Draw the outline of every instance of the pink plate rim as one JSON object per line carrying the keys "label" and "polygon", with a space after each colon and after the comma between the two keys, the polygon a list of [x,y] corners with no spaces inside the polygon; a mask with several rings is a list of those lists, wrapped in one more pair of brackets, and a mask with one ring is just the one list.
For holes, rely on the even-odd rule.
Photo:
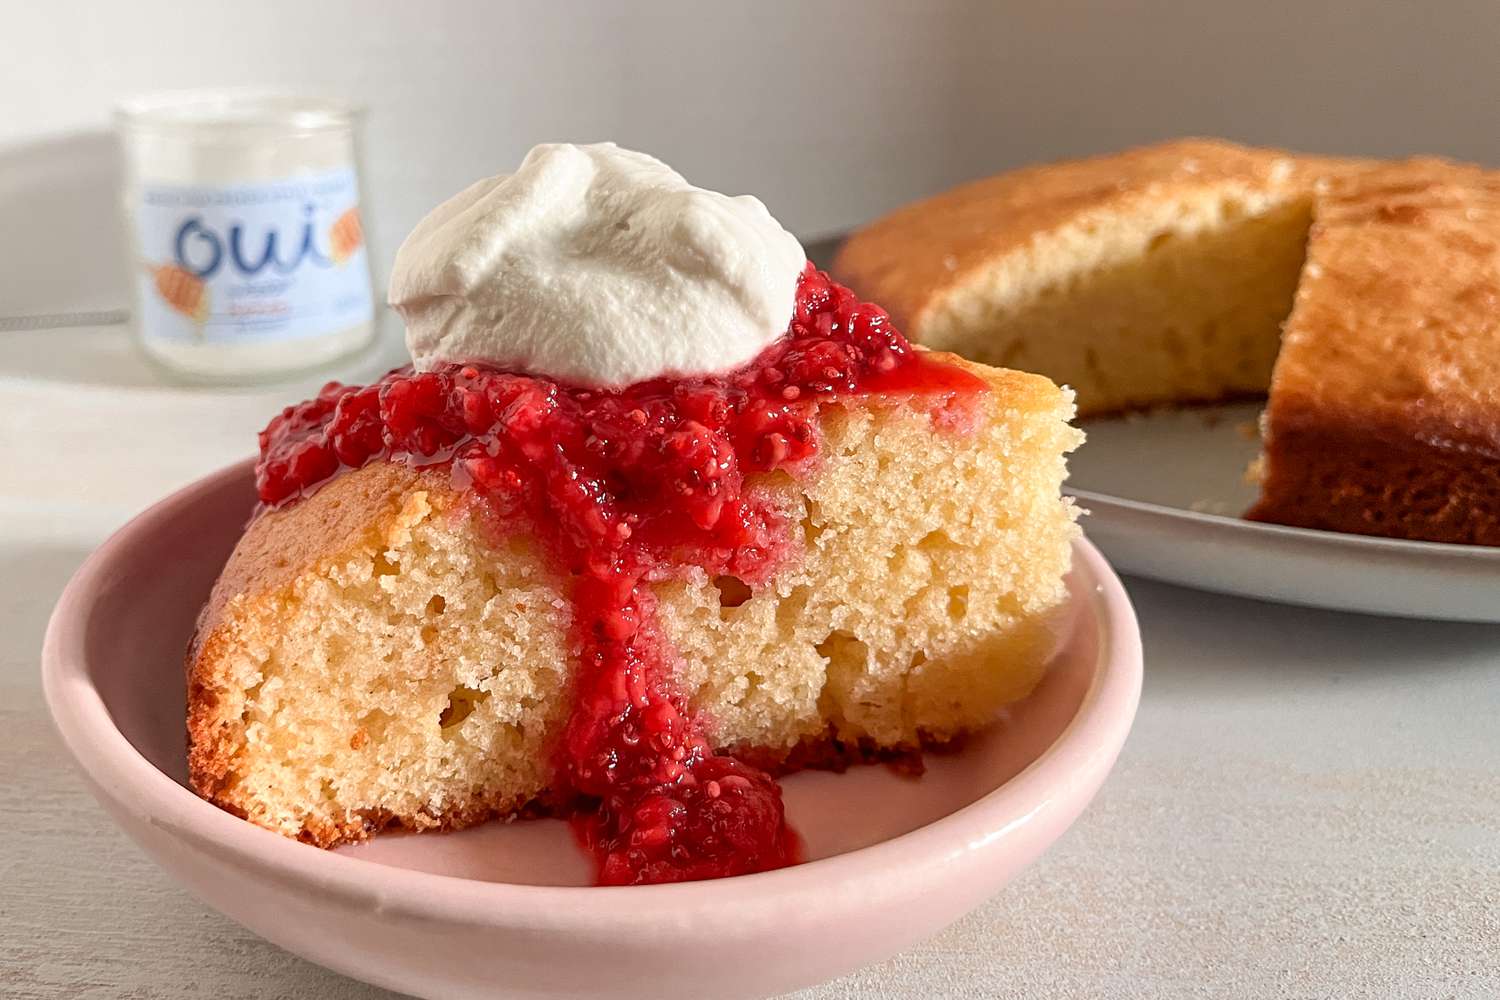
{"label": "pink plate rim", "polygon": [[280,885],[309,887],[343,902],[432,921],[496,928],[558,929],[580,934],[604,934],[641,915],[643,906],[673,913],[672,924],[694,919],[775,922],[801,897],[810,905],[831,885],[862,892],[870,905],[880,905],[889,873],[900,870],[908,880],[963,855],[999,849],[1007,835],[1043,817],[1072,783],[1098,784],[1113,763],[1132,723],[1141,688],[1142,656],[1137,620],[1123,586],[1100,552],[1085,538],[1075,542],[1074,573],[1082,573],[1099,625],[1099,663],[1076,714],[1057,740],[1021,773],[969,805],[919,829],[869,847],[777,871],[711,882],[611,888],[523,885],[425,873],[319,850],[255,826],[208,804],[147,761],[116,727],[105,704],[87,676],[83,638],[95,595],[114,574],[123,553],[138,536],[156,534],[177,515],[232,479],[249,477],[252,462],[245,461],[216,472],[163,499],[120,528],[84,562],[63,591],[48,624],[42,652],[44,694],[59,734],[100,796],[200,850]]}

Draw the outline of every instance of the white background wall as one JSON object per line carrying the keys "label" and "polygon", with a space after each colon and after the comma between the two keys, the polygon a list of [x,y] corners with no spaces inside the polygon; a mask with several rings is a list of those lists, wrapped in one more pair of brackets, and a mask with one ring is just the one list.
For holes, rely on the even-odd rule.
{"label": "white background wall", "polygon": [[1500,4],[1492,0],[1437,0],[1431,3],[1342,3],[1331,0],[1171,3],[1058,0],[989,4],[956,0],[763,0],[759,2],[435,0],[271,0],[185,3],[0,0],[0,315],[123,303],[115,257],[112,180],[103,137],[63,138],[107,127],[109,107],[123,95],[164,88],[267,84],[350,96],[370,107],[366,145],[367,215],[378,271],[382,272],[401,237],[426,208],[478,176],[509,169],[537,140],[609,138],[656,153],[705,186],[758,193],[789,227],[806,237],[837,231],[912,197],[1017,163],[1196,132],[1333,152],[1435,152],[1499,163]]}

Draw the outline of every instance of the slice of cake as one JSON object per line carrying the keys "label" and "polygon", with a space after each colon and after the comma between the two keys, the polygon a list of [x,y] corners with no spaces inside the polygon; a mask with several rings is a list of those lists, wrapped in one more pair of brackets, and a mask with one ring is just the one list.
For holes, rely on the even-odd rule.
{"label": "slice of cake", "polygon": [[1500,334],[1492,308],[1500,277],[1494,176],[1479,169],[1426,158],[1400,164],[1306,156],[1191,139],[1085,160],[1026,168],[968,185],[900,210],[851,237],[833,270],[857,292],[883,302],[915,341],[979,361],[1039,372],[1078,390],[1080,414],[1094,416],[1153,406],[1269,396],[1264,459],[1257,466],[1264,494],[1249,516],[1293,525],[1442,541],[1500,544],[1495,460],[1500,449]]}
{"label": "slice of cake", "polygon": [[1051,650],[1075,528],[1073,507],[1060,496],[1065,454],[1078,443],[1070,394],[1040,376],[1001,371],[910,347],[884,314],[800,262],[760,203],[694,190],[656,161],[610,147],[538,147],[516,175],[475,186],[425,220],[398,256],[392,290],[419,363],[366,388],[334,386],[283,413],[262,433],[258,483],[263,504],[213,590],[188,661],[191,780],[200,794],[259,825],[326,847],[392,827],[454,828],[537,809],[570,813],[605,882],[666,881],[765,870],[797,858],[772,773],[917,750],[983,726],[1037,683]]}

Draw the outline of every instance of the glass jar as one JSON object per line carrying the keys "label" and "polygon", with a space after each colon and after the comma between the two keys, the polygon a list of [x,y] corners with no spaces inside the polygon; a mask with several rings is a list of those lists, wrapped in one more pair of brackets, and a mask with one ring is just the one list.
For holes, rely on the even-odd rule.
{"label": "glass jar", "polygon": [[325,365],[362,349],[374,338],[374,304],[360,213],[357,144],[358,110],[342,102],[271,93],[231,91],[168,94],[126,101],[116,114],[124,164],[122,202],[130,248],[135,332],[148,357],[174,374],[192,381],[243,382],[269,379]]}

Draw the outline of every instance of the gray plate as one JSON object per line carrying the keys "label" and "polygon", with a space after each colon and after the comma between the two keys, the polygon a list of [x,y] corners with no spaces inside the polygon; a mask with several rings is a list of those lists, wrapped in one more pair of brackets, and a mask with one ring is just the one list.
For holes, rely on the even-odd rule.
{"label": "gray plate", "polygon": [[1500,548],[1395,540],[1255,523],[1237,517],[1254,499],[1255,489],[1244,480],[1244,470],[1257,451],[1253,430],[1259,406],[1252,404],[1155,413],[1087,423],[1089,439],[1072,459],[1069,490],[1089,512],[1084,522],[1087,533],[1120,571],[1201,589],[1293,604],[1393,616],[1500,623]]}

